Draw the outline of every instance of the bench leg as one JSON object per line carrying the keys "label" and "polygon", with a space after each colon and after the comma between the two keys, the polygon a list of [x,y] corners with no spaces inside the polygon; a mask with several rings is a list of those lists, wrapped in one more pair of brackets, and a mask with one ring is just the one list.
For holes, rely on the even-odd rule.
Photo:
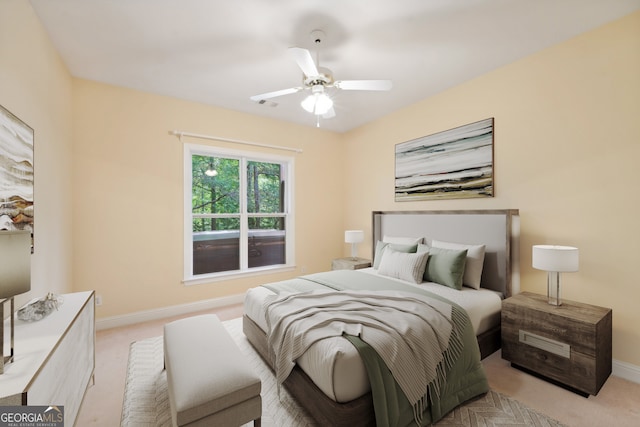
{"label": "bench leg", "polygon": [[258,419],[254,420],[254,427],[261,427],[261,418],[256,418]]}

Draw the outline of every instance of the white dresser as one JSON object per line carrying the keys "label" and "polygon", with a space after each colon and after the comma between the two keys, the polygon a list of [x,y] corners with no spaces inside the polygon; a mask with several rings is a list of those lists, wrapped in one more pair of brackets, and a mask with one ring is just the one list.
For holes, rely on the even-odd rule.
{"label": "white dresser", "polygon": [[[95,368],[95,300],[93,291],[63,294],[64,302],[58,309],[40,321],[32,322],[15,321],[15,350],[14,362],[5,366],[5,373],[0,376],[0,406],[19,405],[53,405],[64,406],[65,426],[73,426],[88,386],[93,377]],[[5,336],[9,335],[9,318],[5,322],[6,332]],[[9,344],[8,339],[5,344],[8,353]]]}

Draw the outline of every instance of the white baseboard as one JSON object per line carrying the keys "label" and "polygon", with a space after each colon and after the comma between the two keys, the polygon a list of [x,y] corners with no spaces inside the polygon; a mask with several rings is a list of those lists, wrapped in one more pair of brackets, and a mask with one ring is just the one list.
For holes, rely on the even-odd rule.
{"label": "white baseboard", "polygon": [[142,322],[161,319],[179,315],[187,314],[242,303],[244,299],[244,294],[238,294],[229,296],[179,305],[144,311],[123,315],[97,319],[96,322],[96,330],[101,330],[130,325]]}
{"label": "white baseboard", "polygon": [[640,367],[632,364],[616,360],[612,360],[612,375],[625,379],[632,382],[640,384]]}

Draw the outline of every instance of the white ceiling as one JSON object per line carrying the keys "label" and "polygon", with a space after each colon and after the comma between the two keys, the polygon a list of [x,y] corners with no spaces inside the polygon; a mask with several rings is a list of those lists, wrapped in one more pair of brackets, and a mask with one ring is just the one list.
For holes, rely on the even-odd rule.
{"label": "white ceiling", "polygon": [[249,96],[301,85],[302,73],[287,53],[287,48],[295,46],[316,50],[309,35],[312,30],[321,29],[327,34],[319,53],[320,65],[332,70],[336,79],[392,79],[394,88],[388,92],[335,91],[336,118],[321,120],[321,128],[344,132],[535,52],[640,9],[640,0],[250,0],[29,0],[73,76],[203,103],[310,126],[316,126],[315,117],[299,107],[305,92],[274,98],[274,103],[259,104],[249,100]]}

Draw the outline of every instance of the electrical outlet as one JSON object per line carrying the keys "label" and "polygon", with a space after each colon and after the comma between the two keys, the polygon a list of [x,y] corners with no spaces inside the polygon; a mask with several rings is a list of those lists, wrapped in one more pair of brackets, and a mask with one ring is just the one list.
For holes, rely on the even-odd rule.
{"label": "electrical outlet", "polygon": [[307,268],[305,267],[307,266],[302,266],[301,269],[301,273],[304,273],[302,274],[306,273]]}
{"label": "electrical outlet", "polygon": [[102,304],[102,296],[100,295],[96,295],[95,298],[95,302],[96,306],[101,306]]}

